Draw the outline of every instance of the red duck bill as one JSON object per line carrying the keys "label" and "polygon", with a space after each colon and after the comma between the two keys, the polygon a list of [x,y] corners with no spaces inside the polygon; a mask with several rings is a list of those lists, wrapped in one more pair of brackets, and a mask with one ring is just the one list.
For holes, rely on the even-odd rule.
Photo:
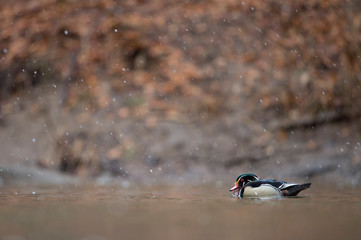
{"label": "red duck bill", "polygon": [[234,186],[229,190],[232,194],[234,196],[238,196],[240,191],[240,188],[237,181],[235,184],[235,186]]}

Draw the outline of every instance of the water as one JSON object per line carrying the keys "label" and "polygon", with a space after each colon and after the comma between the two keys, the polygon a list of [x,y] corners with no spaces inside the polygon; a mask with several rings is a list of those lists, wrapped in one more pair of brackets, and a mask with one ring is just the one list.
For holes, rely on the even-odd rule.
{"label": "water", "polygon": [[134,187],[130,189],[125,189],[118,186],[98,187],[84,187],[60,189],[18,189],[12,188],[0,189],[0,240],[31,239],[172,239],[290,239],[361,239],[361,189],[347,189],[339,190],[314,186],[303,192],[301,198],[292,198],[264,200],[230,198],[227,192],[227,188],[218,188],[202,185],[203,186],[147,187]]}

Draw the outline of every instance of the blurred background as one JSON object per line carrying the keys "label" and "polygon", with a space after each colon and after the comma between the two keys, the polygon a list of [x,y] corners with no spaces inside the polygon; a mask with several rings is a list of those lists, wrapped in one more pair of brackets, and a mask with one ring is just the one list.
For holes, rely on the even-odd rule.
{"label": "blurred background", "polygon": [[273,1],[249,0],[180,1],[144,0],[135,1],[93,0],[87,1],[65,0],[13,0],[0,2],[0,181],[2,185],[15,182],[25,185],[30,183],[61,184],[73,180],[95,181],[99,183],[120,182],[125,186],[132,182],[183,184],[205,182],[215,182],[226,190],[241,172],[253,172],[265,178],[298,179],[324,184],[356,186],[361,184],[360,124],[361,110],[361,5],[359,1],[323,0]]}

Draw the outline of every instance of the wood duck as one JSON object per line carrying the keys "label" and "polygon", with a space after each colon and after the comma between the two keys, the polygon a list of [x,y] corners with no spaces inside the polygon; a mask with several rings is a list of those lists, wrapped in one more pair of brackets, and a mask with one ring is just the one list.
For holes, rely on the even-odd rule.
{"label": "wood duck", "polygon": [[301,191],[310,187],[311,183],[300,184],[283,182],[284,181],[270,180],[266,179],[266,180],[261,179],[254,174],[251,173],[241,174],[241,175],[237,177],[234,188],[233,186],[229,191],[233,193],[231,195],[242,198],[244,197],[255,198],[267,198],[287,196],[295,196]]}

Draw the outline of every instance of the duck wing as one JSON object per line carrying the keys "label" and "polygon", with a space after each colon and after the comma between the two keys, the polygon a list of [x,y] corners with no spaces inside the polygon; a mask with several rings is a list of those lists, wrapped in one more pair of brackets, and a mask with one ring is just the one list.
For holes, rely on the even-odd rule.
{"label": "duck wing", "polygon": [[257,180],[259,181],[254,181],[247,183],[245,187],[251,187],[256,188],[261,186],[262,185],[270,185],[276,188],[277,188],[281,189],[284,184],[288,184],[282,181],[266,180]]}
{"label": "duck wing", "polygon": [[300,192],[310,187],[311,183],[298,184],[292,183],[285,183],[281,188],[281,189],[283,196],[297,196],[299,192]]}

